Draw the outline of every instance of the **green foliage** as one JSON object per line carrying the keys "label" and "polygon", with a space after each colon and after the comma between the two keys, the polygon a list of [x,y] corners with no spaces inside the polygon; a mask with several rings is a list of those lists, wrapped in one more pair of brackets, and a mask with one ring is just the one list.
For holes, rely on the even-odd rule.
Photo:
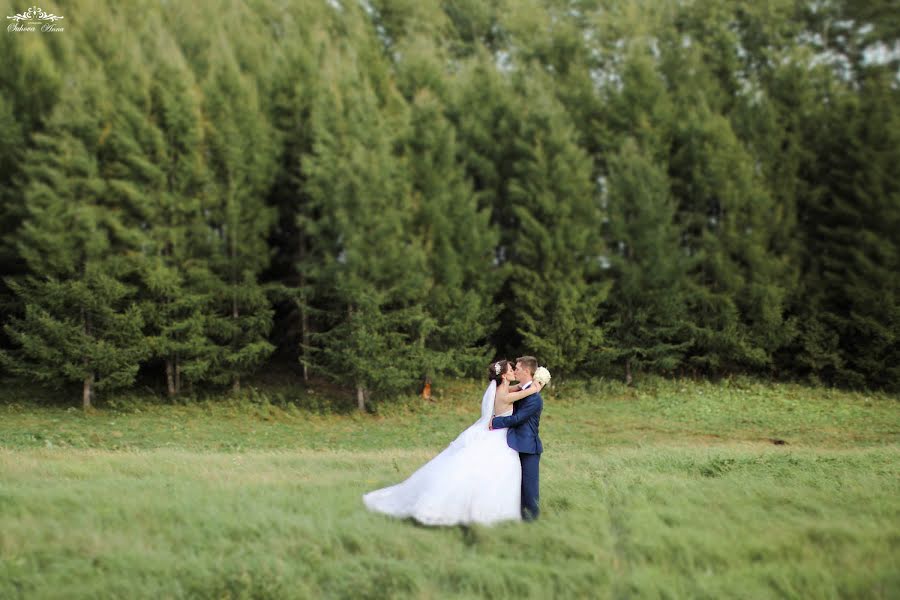
{"label": "green foliage", "polygon": [[404,157],[397,151],[406,136],[407,114],[401,98],[390,82],[362,69],[361,56],[352,51],[335,48],[322,60],[324,82],[311,114],[314,139],[313,153],[303,158],[309,197],[318,221],[303,221],[309,235],[316,233],[314,255],[322,261],[317,264],[307,263],[304,276],[316,286],[318,310],[325,329],[315,333],[312,366],[337,381],[354,382],[362,405],[371,390],[401,389],[412,385],[424,375],[423,342],[431,327],[424,305],[429,285],[424,247],[411,226],[415,215],[411,186]]}
{"label": "green foliage", "polygon": [[900,267],[900,248],[895,233],[900,225],[900,184],[895,169],[887,167],[900,159],[900,113],[897,109],[898,92],[890,82],[891,73],[874,70],[865,82],[863,95],[838,98],[839,108],[829,124],[831,135],[823,152],[825,160],[821,166],[819,190],[803,207],[808,219],[804,224],[809,265],[803,282],[809,293],[803,313],[802,358],[807,367],[831,380],[855,386],[897,387],[900,352],[900,284],[896,275]]}
{"label": "green foliage", "polygon": [[[23,308],[18,297],[7,285],[8,278],[20,278],[27,273],[27,267],[18,255],[16,233],[27,213],[22,198],[29,179],[24,171],[27,152],[32,145],[30,138],[33,134],[42,132],[59,97],[60,78],[59,67],[53,60],[50,50],[41,40],[22,40],[14,35],[6,35],[0,42],[0,53],[6,58],[7,66],[0,75],[0,314],[22,316]],[[0,346],[6,346],[8,342],[0,330]]]}
{"label": "green foliage", "polygon": [[0,360],[11,373],[58,388],[73,382],[85,382],[90,395],[95,390],[114,390],[132,386],[137,373],[139,361],[147,357],[146,349],[141,344],[143,320],[139,310],[131,303],[132,293],[127,287],[91,266],[90,272],[80,279],[61,282],[55,280],[41,281],[29,277],[24,283],[12,282],[11,287],[26,309],[23,317],[12,317],[6,327],[7,333],[17,347],[15,351],[0,353]]}
{"label": "green foliage", "polygon": [[632,369],[643,370],[671,371],[680,364],[684,353],[690,344],[685,284],[688,261],[680,247],[680,233],[675,223],[675,207],[668,189],[664,171],[643,155],[633,139],[626,139],[618,155],[609,160],[608,194],[609,236],[615,284],[605,305],[609,316],[606,322],[609,359],[624,363],[627,379],[631,378]]}
{"label": "green foliage", "polygon": [[[147,6],[76,2],[58,34],[7,32],[0,44],[5,61],[0,88],[0,307],[12,333],[0,337],[10,366],[25,337],[37,339],[53,295],[87,281],[107,311],[99,321],[126,321],[149,356],[120,355],[150,380],[163,381],[172,397],[205,385],[233,385],[276,360],[299,361],[306,383],[319,371],[366,397],[370,389],[412,389],[425,378],[474,371],[495,356],[534,353],[561,377],[577,371],[604,372],[610,361],[632,369],[810,378],[840,385],[895,389],[898,385],[897,190],[897,42],[898,20],[890,2],[772,0],[763,3],[515,0],[448,2],[403,0],[221,3],[201,1]],[[23,10],[5,1],[8,15]]]}
{"label": "green foliage", "polygon": [[209,260],[212,276],[206,284],[211,303],[211,312],[207,326],[208,335],[216,345],[211,380],[222,383],[231,381],[238,388],[241,377],[251,373],[264,363],[274,348],[267,338],[272,326],[273,309],[258,278],[268,265],[270,253],[267,238],[276,214],[265,202],[265,194],[272,184],[276,168],[277,137],[263,109],[252,78],[240,72],[237,59],[223,40],[222,47],[214,50],[204,94],[207,148],[213,180],[207,192],[203,208],[208,226],[214,233]]}
{"label": "green foliage", "polygon": [[508,141],[520,149],[522,157],[515,165],[510,185],[510,206],[506,208],[515,217],[508,261],[511,278],[509,305],[524,346],[555,373],[563,377],[576,373],[585,366],[602,341],[603,330],[598,322],[599,308],[609,290],[600,273],[603,248],[601,233],[601,212],[591,173],[591,160],[578,145],[575,130],[560,104],[545,91],[548,83],[535,76],[525,83],[524,100],[528,105],[521,137]]}
{"label": "green foliage", "polygon": [[452,127],[444,115],[445,107],[428,89],[417,93],[411,108],[411,122],[408,152],[414,197],[419,206],[416,219],[428,258],[428,268],[432,279],[426,305],[432,328],[424,339],[428,375],[433,376],[437,373],[477,373],[490,361],[492,350],[486,342],[496,327],[497,308],[491,302],[502,281],[501,272],[494,264],[494,250],[498,237],[497,232],[490,224],[490,211],[479,208],[471,186],[457,157],[458,146]]}
{"label": "green foliage", "polygon": [[142,237],[141,287],[142,310],[147,321],[148,342],[154,358],[164,365],[166,386],[170,397],[179,394],[186,385],[204,381],[210,372],[214,347],[205,330],[211,315],[209,294],[205,284],[211,277],[206,246],[209,238],[204,205],[212,177],[209,166],[204,159],[206,138],[203,130],[202,105],[194,75],[170,37],[164,36],[144,51],[156,57],[153,66],[154,77],[142,79],[143,89],[136,92],[139,102],[120,111],[112,138],[122,171],[117,183],[122,195],[138,207],[134,227]]}
{"label": "green foliage", "polygon": [[89,405],[94,389],[115,389],[132,385],[141,359],[148,355],[142,333],[143,320],[137,308],[134,286],[129,283],[137,267],[133,258],[135,248],[120,211],[116,210],[114,187],[103,176],[108,164],[103,152],[104,130],[110,116],[108,98],[100,77],[86,77],[79,82],[80,94],[67,98],[48,121],[54,134],[35,134],[34,148],[27,153],[28,186],[24,195],[27,214],[17,236],[18,252],[30,271],[23,281],[6,280],[24,310],[23,316],[11,316],[5,328],[15,348],[0,355],[0,359],[9,371],[56,387],[74,382],[83,383],[84,404]]}
{"label": "green foliage", "polygon": [[677,219],[682,230],[685,249],[694,260],[689,279],[688,303],[692,317],[694,342],[689,359],[690,364],[714,372],[745,368],[762,369],[771,366],[773,352],[792,339],[793,329],[784,316],[786,289],[781,259],[771,251],[769,224],[772,217],[771,197],[753,172],[753,159],[743,148],[726,119],[710,113],[701,101],[700,106],[689,110],[675,130],[674,143],[675,150],[670,160],[671,188],[678,202]]}

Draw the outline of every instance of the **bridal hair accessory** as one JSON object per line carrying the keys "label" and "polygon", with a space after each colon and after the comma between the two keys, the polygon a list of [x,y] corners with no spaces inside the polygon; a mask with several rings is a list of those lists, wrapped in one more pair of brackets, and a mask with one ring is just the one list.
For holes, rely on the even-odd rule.
{"label": "bridal hair accessory", "polygon": [[496,362],[498,363],[495,363],[495,369],[494,367],[495,373],[496,375],[500,375],[501,369],[501,367],[500,362]]}
{"label": "bridal hair accessory", "polygon": [[550,382],[551,376],[550,372],[544,367],[540,365],[535,372],[533,379],[539,383],[545,386]]}

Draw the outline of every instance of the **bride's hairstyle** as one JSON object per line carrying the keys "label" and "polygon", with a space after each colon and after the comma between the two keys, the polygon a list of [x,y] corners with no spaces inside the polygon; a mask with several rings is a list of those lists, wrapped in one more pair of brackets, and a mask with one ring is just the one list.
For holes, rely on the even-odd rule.
{"label": "bride's hairstyle", "polygon": [[494,380],[499,385],[503,375],[507,370],[510,363],[506,360],[500,360],[490,364],[488,368],[488,381]]}

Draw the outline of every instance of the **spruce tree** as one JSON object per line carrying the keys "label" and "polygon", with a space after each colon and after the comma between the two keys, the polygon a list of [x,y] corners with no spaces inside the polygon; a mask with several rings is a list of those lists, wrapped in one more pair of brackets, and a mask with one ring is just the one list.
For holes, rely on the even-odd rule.
{"label": "spruce tree", "polygon": [[[28,178],[24,172],[26,153],[31,144],[31,135],[44,131],[46,120],[51,116],[59,96],[60,80],[60,66],[54,62],[50,49],[41,36],[31,36],[28,40],[16,35],[5,35],[0,41],[0,54],[5,57],[5,66],[0,76],[0,315],[21,315],[22,308],[17,300],[18,296],[6,285],[7,279],[15,280],[27,273],[26,265],[18,257],[16,233],[27,213],[22,199]],[[4,335],[0,330],[0,347],[8,345]]]}
{"label": "spruce tree", "polygon": [[104,145],[114,103],[108,95],[101,77],[82,62],[77,76],[47,123],[54,134],[37,134],[27,157],[25,201],[26,216],[17,236],[18,252],[30,272],[21,282],[7,281],[24,307],[24,316],[11,318],[5,327],[16,348],[0,355],[4,365],[12,372],[56,387],[76,382],[82,385],[82,406],[90,408],[96,390],[111,390],[131,386],[147,347],[142,335],[143,320],[136,304],[135,287],[129,283],[135,270],[134,248],[117,203],[117,195],[105,177]]}
{"label": "spruce tree", "polygon": [[602,341],[603,329],[598,320],[600,305],[609,290],[602,271],[602,215],[590,158],[577,142],[577,134],[564,109],[549,92],[549,82],[533,74],[523,80],[521,113],[523,136],[510,142],[517,146],[523,157],[516,162],[510,186],[510,204],[507,209],[515,221],[511,232],[510,274],[511,278],[509,303],[525,352],[532,353],[562,377],[576,373],[592,360]]}
{"label": "spruce tree", "polygon": [[668,189],[666,173],[643,154],[632,139],[626,139],[618,153],[609,162],[608,191],[607,195],[609,220],[608,237],[611,254],[614,286],[604,306],[607,317],[604,321],[609,358],[623,363],[626,383],[630,384],[635,370],[645,368],[668,373],[680,365],[685,349],[691,344],[688,335],[689,324],[685,293],[687,261],[680,246],[680,234],[674,221],[675,207]]}
{"label": "spruce tree", "polygon": [[493,302],[501,309],[497,317],[498,327],[492,340],[500,355],[518,353],[522,348],[522,337],[510,302],[511,294],[508,264],[510,260],[518,221],[512,210],[510,186],[514,176],[517,161],[524,158],[527,145],[513,142],[522,137],[523,121],[521,117],[522,103],[509,78],[495,69],[491,63],[491,57],[485,52],[480,52],[465,63],[454,79],[454,85],[450,90],[448,118],[453,124],[457,136],[460,159],[471,182],[480,207],[491,209],[491,224],[498,229],[499,235],[495,250],[495,259],[500,271],[500,287]]}
{"label": "spruce tree", "polygon": [[313,245],[301,225],[311,207],[305,188],[305,176],[301,167],[301,158],[312,153],[312,132],[309,123],[317,80],[317,63],[313,50],[304,42],[312,33],[304,28],[285,36],[282,53],[275,64],[270,119],[280,135],[278,160],[279,164],[267,201],[274,208],[276,215],[274,227],[269,238],[272,260],[264,276],[267,285],[281,285],[286,292],[274,300],[274,327],[269,338],[279,353],[300,361],[304,383],[309,381],[308,353],[312,323],[309,302],[312,292],[305,274]]}
{"label": "spruce tree", "polygon": [[145,51],[153,60],[145,76],[133,89],[134,102],[124,105],[117,115],[117,125],[111,133],[120,174],[116,183],[123,199],[128,199],[136,208],[135,228],[141,232],[141,301],[152,358],[163,366],[165,386],[170,397],[178,396],[187,386],[206,380],[213,366],[217,350],[206,332],[211,316],[209,251],[210,235],[204,212],[210,186],[210,175],[205,153],[201,98],[196,80],[177,45],[167,36],[157,36]]}
{"label": "spruce tree", "polygon": [[428,365],[422,374],[431,377],[439,373],[476,373],[489,359],[494,350],[487,342],[496,327],[498,308],[494,303],[494,295],[502,282],[501,271],[494,265],[494,250],[498,237],[496,229],[490,224],[490,210],[478,207],[478,202],[457,155],[459,148],[452,126],[445,116],[445,106],[435,93],[426,88],[416,92],[411,108],[411,125],[408,146],[408,158],[414,198],[418,205],[415,224],[420,230],[425,246],[432,285],[428,291],[426,306],[432,328],[423,340]]}
{"label": "spruce tree", "polygon": [[677,221],[683,233],[682,244],[693,259],[690,275],[689,302],[693,323],[693,343],[689,360],[694,367],[711,373],[738,370],[768,370],[772,368],[773,354],[795,335],[795,325],[786,318],[786,302],[790,287],[790,271],[785,267],[786,259],[774,250],[773,243],[779,228],[773,225],[780,217],[771,195],[757,173],[753,158],[737,138],[727,118],[712,112],[706,102],[703,87],[699,84],[678,92],[682,115],[674,127],[669,173],[672,192],[678,203]]}
{"label": "spruce tree", "polygon": [[748,159],[743,153],[724,119],[703,111],[686,119],[676,134],[677,151],[672,158],[673,190],[679,201],[678,218],[684,233],[685,247],[693,258],[689,299],[694,326],[693,335],[695,340],[690,360],[693,365],[709,372],[723,372],[735,369],[767,367],[770,359],[768,352],[780,346],[778,338],[769,344],[755,344],[748,324],[758,315],[761,327],[774,333],[782,326],[781,292],[776,289],[766,294],[767,287],[775,284],[770,274],[752,262],[766,261],[766,242],[763,192],[754,189]]}
{"label": "spruce tree", "polygon": [[207,331],[216,348],[212,379],[221,383],[230,382],[234,390],[239,390],[241,378],[254,372],[268,357],[274,348],[266,337],[271,330],[273,309],[258,278],[269,262],[268,234],[273,225],[275,213],[265,202],[266,194],[273,181],[276,164],[277,140],[255,90],[257,85],[250,76],[241,72],[229,46],[223,41],[216,50],[204,90],[205,141],[213,179],[204,200],[203,211],[209,223],[213,241],[209,247],[211,276],[206,290],[211,302]]}
{"label": "spruce tree", "polygon": [[838,359],[825,362],[831,368],[820,370],[823,377],[836,383],[858,387],[878,387],[897,389],[900,385],[900,288],[897,275],[900,270],[900,248],[896,233],[900,227],[900,183],[895,166],[900,158],[900,112],[897,108],[898,94],[891,81],[893,76],[889,70],[875,67],[866,73],[860,93],[838,95],[827,128],[830,135],[821,148],[819,180],[823,185],[819,195],[802,208],[810,267],[803,279],[808,292],[807,309],[803,314],[803,357],[811,367],[837,352]]}
{"label": "spruce tree", "polygon": [[316,240],[319,265],[307,263],[305,275],[315,287],[323,330],[310,337],[313,346],[312,367],[333,379],[355,387],[359,409],[364,409],[372,391],[404,389],[416,383],[422,372],[423,361],[420,340],[428,323],[423,307],[429,286],[425,253],[412,225],[414,208],[407,167],[398,151],[406,135],[407,117],[404,104],[388,78],[382,78],[378,64],[359,64],[356,52],[344,48],[331,50],[325,57],[322,72],[326,82],[315,102],[312,123],[314,138],[314,152],[303,159],[312,212],[319,218],[302,221],[306,233]]}
{"label": "spruce tree", "polygon": [[774,353],[773,362],[778,373],[805,376],[820,380],[833,380],[834,369],[841,361],[834,332],[811,316],[817,310],[820,286],[809,276],[810,252],[817,236],[807,215],[810,206],[818,203],[824,180],[821,176],[822,161],[818,155],[828,146],[829,134],[823,124],[829,122],[832,100],[828,99],[826,91],[834,86],[835,78],[824,65],[811,67],[808,48],[791,47],[783,50],[779,61],[761,78],[759,100],[747,103],[741,118],[751,147],[773,200],[777,213],[767,226],[772,234],[772,251],[783,258],[788,283],[785,314],[788,322],[796,324],[797,335]]}

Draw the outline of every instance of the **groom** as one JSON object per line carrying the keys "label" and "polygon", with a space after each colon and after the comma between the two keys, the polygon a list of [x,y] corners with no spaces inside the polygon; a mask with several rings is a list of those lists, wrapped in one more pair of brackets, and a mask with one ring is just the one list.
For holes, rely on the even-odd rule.
{"label": "groom", "polygon": [[[522,469],[521,500],[523,520],[530,521],[536,519],[539,514],[539,464],[542,451],[542,446],[538,433],[543,401],[539,391],[514,403],[513,414],[505,417],[493,417],[490,429],[508,428],[507,443],[511,449],[518,451]],[[538,365],[536,357],[524,356],[516,360],[515,377],[519,384],[518,389],[525,389],[535,384],[532,380]]]}

